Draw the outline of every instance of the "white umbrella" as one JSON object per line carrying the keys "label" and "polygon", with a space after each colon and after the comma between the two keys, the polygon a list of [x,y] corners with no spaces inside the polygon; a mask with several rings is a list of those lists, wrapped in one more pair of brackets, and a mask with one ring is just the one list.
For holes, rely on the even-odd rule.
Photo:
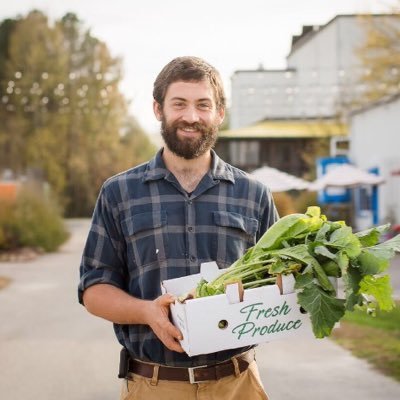
{"label": "white umbrella", "polygon": [[309,185],[309,190],[320,190],[329,187],[345,187],[349,188],[364,185],[378,185],[384,183],[384,178],[375,174],[369,173],[350,164],[339,164],[333,167],[324,175]]}
{"label": "white umbrella", "polygon": [[309,182],[297,177],[284,172],[277,169],[265,166],[251,172],[251,174],[254,178],[268,186],[272,192],[280,192],[292,190],[298,190],[307,189],[309,185]]}

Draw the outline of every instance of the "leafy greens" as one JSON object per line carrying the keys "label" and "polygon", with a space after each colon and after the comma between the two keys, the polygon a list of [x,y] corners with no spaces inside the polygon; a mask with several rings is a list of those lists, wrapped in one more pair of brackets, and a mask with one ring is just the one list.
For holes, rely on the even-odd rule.
{"label": "leafy greens", "polygon": [[[382,234],[389,228],[388,224],[355,233],[342,221],[328,221],[326,216],[322,215],[319,207],[313,206],[308,208],[306,214],[293,214],[283,217],[270,227],[257,243],[213,281],[209,282],[202,279],[196,289],[195,297],[211,296],[224,293],[226,284],[240,281],[245,289],[276,283],[279,274],[293,274],[295,278],[298,303],[309,314],[315,337],[320,338],[329,336],[334,326],[343,316],[346,310],[352,311],[356,307],[361,307],[373,314],[377,306],[386,312],[394,307],[389,275],[382,275],[387,270],[390,260],[396,252],[400,252],[400,234],[387,241],[381,241]],[[344,299],[340,298],[330,278],[341,278],[344,284]]]}

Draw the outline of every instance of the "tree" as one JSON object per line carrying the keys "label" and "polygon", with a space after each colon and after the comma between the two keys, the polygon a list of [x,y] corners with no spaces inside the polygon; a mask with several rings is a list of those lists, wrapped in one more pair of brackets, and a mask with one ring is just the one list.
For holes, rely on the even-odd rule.
{"label": "tree", "polygon": [[358,50],[358,55],[362,65],[364,68],[364,72],[360,78],[360,82],[365,88],[362,99],[357,99],[359,104],[364,104],[379,100],[380,98],[395,94],[400,92],[400,0],[398,6],[393,9],[391,15],[376,17],[372,15],[365,15],[360,18],[365,30],[365,39],[363,44]]}
{"label": "tree", "polygon": [[[69,13],[52,25],[41,11],[32,11],[25,17],[4,21],[0,26],[0,65],[5,66],[0,71],[0,145],[0,168],[10,168],[17,173],[25,173],[28,169],[42,172],[44,178],[48,181],[65,208],[67,216],[89,215],[92,210],[100,185],[109,176],[147,159],[154,151],[148,138],[128,113],[127,101],[118,88],[122,77],[120,59],[112,57],[105,43],[92,36],[75,14]],[[140,155],[135,149],[140,141]]]}

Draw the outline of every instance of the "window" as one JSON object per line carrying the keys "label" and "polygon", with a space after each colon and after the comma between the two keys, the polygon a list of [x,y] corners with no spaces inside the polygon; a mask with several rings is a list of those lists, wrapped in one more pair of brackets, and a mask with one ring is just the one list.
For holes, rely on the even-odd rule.
{"label": "window", "polygon": [[229,155],[230,163],[236,166],[242,167],[245,166],[255,166],[259,165],[259,142],[255,140],[249,140],[251,141],[244,140],[239,141],[231,141],[229,144]]}

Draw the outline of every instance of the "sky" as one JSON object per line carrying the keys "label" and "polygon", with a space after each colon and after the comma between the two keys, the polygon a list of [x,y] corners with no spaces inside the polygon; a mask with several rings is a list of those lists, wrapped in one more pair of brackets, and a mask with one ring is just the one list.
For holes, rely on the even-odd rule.
{"label": "sky", "polygon": [[286,58],[289,53],[292,36],[300,33],[303,25],[323,25],[339,14],[352,14],[370,12],[378,13],[390,11],[390,6],[400,2],[396,0],[200,0],[25,0],[1,1],[0,10],[0,19],[13,18],[19,15],[25,15],[32,9],[39,9],[52,19],[61,18],[67,11],[76,13],[93,35],[106,43],[112,55],[122,58],[124,77],[120,87],[126,98],[130,100],[130,111],[149,134],[158,133],[160,127],[152,112],[152,89],[155,78],[164,65],[175,57],[189,55],[201,57],[216,67],[221,74],[224,83],[229,105],[231,77],[236,70],[256,69],[261,65],[266,69],[284,69],[286,65]]}

